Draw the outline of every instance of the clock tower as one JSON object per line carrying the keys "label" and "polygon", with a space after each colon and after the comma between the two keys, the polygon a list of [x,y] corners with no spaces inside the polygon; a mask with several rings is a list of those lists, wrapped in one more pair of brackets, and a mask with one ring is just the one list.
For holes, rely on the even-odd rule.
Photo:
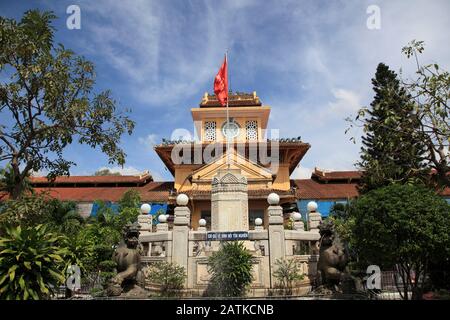
{"label": "clock tower", "polygon": [[237,143],[241,142],[256,142],[264,140],[270,113],[270,106],[262,106],[258,96],[254,92],[250,94],[241,93],[229,94],[229,113],[230,123],[227,122],[227,108],[222,106],[215,96],[205,93],[199,107],[191,109],[192,116],[194,121],[198,139],[202,142],[206,143],[217,142],[226,142],[227,138],[230,138],[231,142]]}
{"label": "clock tower", "polygon": [[[173,189],[169,197],[169,202],[174,204],[177,194],[183,193],[188,196],[191,209],[191,227],[195,229],[200,219],[206,220],[208,229],[222,230],[229,229],[253,229],[255,219],[262,219],[265,225],[268,221],[267,210],[267,196],[273,192],[279,194],[281,205],[295,202],[295,190],[290,183],[290,176],[311,145],[301,141],[300,137],[295,138],[279,139],[267,134],[268,122],[271,108],[262,104],[256,92],[248,93],[237,92],[228,94],[228,107],[223,107],[215,95],[205,93],[197,107],[190,109],[195,128],[196,139],[192,141],[173,140],[165,140],[154,149],[174,177]],[[225,212],[225,210],[242,213],[237,217],[218,216],[215,212]],[[223,194],[222,190],[227,190],[227,195]],[[236,193],[230,197],[231,190]],[[227,123],[227,112],[230,119]]]}

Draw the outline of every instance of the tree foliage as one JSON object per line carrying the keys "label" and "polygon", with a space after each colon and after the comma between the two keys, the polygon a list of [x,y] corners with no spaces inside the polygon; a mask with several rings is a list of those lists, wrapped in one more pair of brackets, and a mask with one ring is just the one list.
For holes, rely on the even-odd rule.
{"label": "tree foliage", "polygon": [[12,228],[7,228],[5,236],[0,238],[0,299],[17,300],[23,300],[32,299],[36,300],[49,298],[54,289],[64,282],[64,257],[68,252],[61,244],[63,238],[56,234],[49,232],[45,226],[41,225],[22,228],[20,226]]}
{"label": "tree foliage", "polygon": [[31,194],[22,197],[21,199],[10,199],[4,202],[0,210],[0,234],[5,226],[34,226],[48,222],[47,218],[50,210],[49,205],[50,198],[45,194]]}
{"label": "tree foliage", "polygon": [[249,286],[253,279],[252,270],[252,255],[244,246],[242,242],[236,242],[224,242],[219,250],[211,255],[208,260],[208,270],[211,275],[210,285],[211,293],[215,295],[227,297],[239,297],[244,295],[247,287]]}
{"label": "tree foliage", "polygon": [[[346,132],[354,126],[363,126],[365,133],[361,157],[361,161],[357,164],[367,171],[363,176],[363,192],[391,183],[406,183],[422,181],[433,187],[443,188],[450,185],[449,164],[450,126],[449,116],[450,82],[450,73],[442,68],[438,64],[420,65],[418,55],[424,51],[424,42],[414,40],[401,50],[409,58],[414,56],[417,69],[415,79],[398,80],[396,75],[384,65],[383,70],[378,67],[376,76],[373,80],[376,95],[370,108],[360,108],[355,119],[347,118],[351,125]],[[431,175],[424,174],[430,171]]]}
{"label": "tree foliage", "polygon": [[60,44],[55,44],[53,21],[56,17],[52,12],[26,11],[20,21],[0,17],[0,75],[8,80],[0,85],[0,111],[3,115],[0,125],[0,161],[9,161],[14,172],[15,187],[11,194],[15,199],[22,194],[23,181],[31,171],[49,170],[48,178],[68,174],[73,162],[64,158],[63,150],[74,141],[99,149],[108,156],[110,163],[124,164],[126,153],[119,147],[120,137],[126,132],[130,135],[135,125],[126,114],[119,112],[109,90],[94,94],[95,74],[93,64]]}
{"label": "tree foliage", "polygon": [[[3,192],[9,195],[13,194],[16,187],[16,180],[15,173],[12,167],[8,164],[5,168],[0,168],[0,192]],[[23,184],[20,187],[22,193],[32,193],[33,191],[32,187],[29,180],[29,174],[19,183]]]}
{"label": "tree foliage", "polygon": [[85,222],[84,220],[77,211],[76,203],[71,201],[61,201],[57,199],[51,199],[48,203],[48,211],[45,220],[46,223],[51,229],[69,237],[73,237],[80,231],[82,227]]}
{"label": "tree foliage", "polygon": [[424,51],[424,42],[413,40],[401,50],[409,58],[414,56],[417,68],[416,72],[417,78],[404,81],[404,86],[415,101],[415,105],[417,117],[420,124],[420,132],[424,134],[424,139],[427,150],[427,156],[426,160],[430,167],[436,170],[436,183],[441,186],[450,186],[450,177],[448,173],[450,170],[449,155],[450,139],[450,122],[449,118],[450,110],[450,74],[447,70],[443,70],[439,65],[435,63],[426,65],[421,65],[417,56]]}
{"label": "tree foliage", "polygon": [[[350,231],[347,235],[351,248],[355,252],[360,264],[366,267],[372,264],[378,265],[385,270],[395,268],[399,271],[404,289],[401,293],[404,298],[408,298],[407,290],[412,290],[414,298],[419,298],[423,289],[423,282],[417,280],[429,276],[429,266],[431,262],[445,260],[450,254],[450,205],[443,199],[430,190],[422,186],[406,185],[394,185],[371,191],[352,202],[349,209],[349,218],[345,225]],[[414,271],[415,279],[411,276]]]}
{"label": "tree foliage", "polygon": [[360,109],[358,120],[362,121],[365,133],[362,138],[361,159],[357,164],[363,171],[360,189],[362,193],[393,183],[415,183],[428,180],[429,174],[423,163],[425,149],[423,138],[415,112],[414,104],[410,96],[401,85],[396,74],[387,65],[380,63],[377,68],[375,76],[372,80],[375,97],[369,108]]}

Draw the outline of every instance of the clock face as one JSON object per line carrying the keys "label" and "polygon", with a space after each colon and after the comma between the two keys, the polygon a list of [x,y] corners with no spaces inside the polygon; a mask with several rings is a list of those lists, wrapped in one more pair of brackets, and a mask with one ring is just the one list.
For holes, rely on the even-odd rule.
{"label": "clock face", "polygon": [[236,122],[232,121],[234,122],[225,122],[222,127],[222,132],[225,137],[231,139],[237,137],[239,134],[239,126]]}

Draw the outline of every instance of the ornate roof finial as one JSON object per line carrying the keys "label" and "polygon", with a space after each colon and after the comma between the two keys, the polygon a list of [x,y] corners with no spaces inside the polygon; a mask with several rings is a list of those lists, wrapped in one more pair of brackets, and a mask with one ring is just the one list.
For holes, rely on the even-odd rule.
{"label": "ornate roof finial", "polygon": [[208,92],[205,92],[203,98],[202,99],[202,103],[204,103],[208,102]]}

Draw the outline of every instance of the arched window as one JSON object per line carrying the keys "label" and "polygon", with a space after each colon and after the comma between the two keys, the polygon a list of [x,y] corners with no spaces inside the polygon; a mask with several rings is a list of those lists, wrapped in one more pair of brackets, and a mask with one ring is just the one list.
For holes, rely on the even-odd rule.
{"label": "arched window", "polygon": [[246,121],[246,140],[249,141],[256,141],[258,138],[258,125],[256,120],[249,120],[251,121]]}
{"label": "arched window", "polygon": [[216,122],[214,121],[206,121],[204,124],[204,140],[209,141],[215,141],[216,139]]}

